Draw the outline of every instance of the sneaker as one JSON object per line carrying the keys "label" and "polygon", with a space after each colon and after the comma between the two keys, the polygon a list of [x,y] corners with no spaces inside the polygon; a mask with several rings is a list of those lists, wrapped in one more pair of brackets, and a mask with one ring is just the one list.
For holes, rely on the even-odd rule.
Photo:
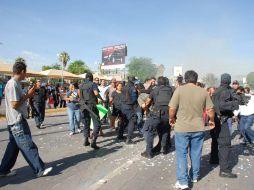
{"label": "sneaker", "polygon": [[70,136],[74,135],[74,132],[70,132],[69,135]]}
{"label": "sneaker", "polygon": [[40,172],[39,173],[37,176],[38,177],[42,177],[46,176],[52,171],[53,167],[48,167],[50,168],[47,168],[44,170]]}
{"label": "sneaker", "polygon": [[82,130],[78,128],[77,131],[79,133],[83,132],[82,131]]}
{"label": "sneaker", "polygon": [[0,177],[8,177],[16,175],[18,173],[15,171],[8,171],[10,172],[1,173],[0,171]]}
{"label": "sneaker", "polygon": [[177,189],[186,190],[184,189],[189,189],[188,185],[181,185],[178,180],[175,185],[175,188]]}
{"label": "sneaker", "polygon": [[191,182],[193,183],[197,183],[199,181],[196,179],[192,179]]}

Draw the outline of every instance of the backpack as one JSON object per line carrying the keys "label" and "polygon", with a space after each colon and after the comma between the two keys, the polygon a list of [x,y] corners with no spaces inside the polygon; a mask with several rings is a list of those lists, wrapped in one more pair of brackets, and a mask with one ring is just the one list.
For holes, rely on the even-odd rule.
{"label": "backpack", "polygon": [[171,87],[167,86],[160,86],[158,89],[157,98],[156,96],[155,106],[168,106],[169,103],[172,97],[173,93],[173,91]]}

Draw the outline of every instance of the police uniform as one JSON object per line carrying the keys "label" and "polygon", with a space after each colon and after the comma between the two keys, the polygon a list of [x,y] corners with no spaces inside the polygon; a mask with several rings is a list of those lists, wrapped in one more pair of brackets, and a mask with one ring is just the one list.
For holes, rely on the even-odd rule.
{"label": "police uniform", "polygon": [[96,106],[97,102],[97,98],[95,94],[94,95],[94,91],[98,91],[99,93],[98,87],[96,84],[88,80],[85,81],[85,82],[80,85],[80,101],[81,117],[81,121],[84,125],[84,131],[83,129],[85,141],[84,142],[84,146],[89,146],[90,144],[88,140],[88,139],[90,135],[90,123],[92,118],[93,126],[94,126],[93,131],[93,137],[91,147],[95,149],[97,149],[100,147],[97,147],[96,142],[101,126],[101,123],[99,117],[99,112]]}
{"label": "police uniform", "polygon": [[137,106],[137,92],[134,85],[134,77],[130,77],[128,82],[125,87],[124,85],[122,92],[123,96],[123,99],[121,103],[121,107],[122,119],[118,133],[118,139],[123,139],[123,136],[125,128],[127,127],[128,131],[128,133],[126,143],[129,144],[133,142],[131,140],[133,133],[137,120],[136,110]]}
{"label": "police uniform", "polygon": [[[149,97],[154,103],[154,105],[153,109],[150,114],[148,120],[145,122],[144,127],[144,135],[146,142],[146,151],[141,155],[143,156],[151,158],[152,157],[154,153],[160,152],[162,146],[163,152],[165,154],[168,152],[170,135],[170,129],[169,120],[168,105],[173,94],[173,91],[171,87],[163,85],[160,85],[152,91]],[[153,150],[153,145],[154,137],[156,133],[156,131],[157,131],[159,138],[159,142]]]}
{"label": "police uniform", "polygon": [[32,110],[33,112],[36,125],[37,129],[38,127],[39,129],[44,121],[45,115],[45,103],[47,95],[47,92],[45,87],[40,87],[40,88],[35,90],[35,93],[32,99]]}
{"label": "police uniform", "polygon": [[212,138],[211,151],[210,164],[216,164],[219,160],[220,170],[220,177],[226,177],[233,178],[237,177],[234,173],[233,175],[229,165],[230,154],[231,142],[231,136],[230,131],[228,125],[228,120],[232,118],[233,114],[233,111],[239,109],[239,101],[235,100],[232,94],[232,90],[229,85],[231,82],[231,76],[228,74],[223,74],[221,77],[221,84],[219,88],[215,92],[213,98],[213,102],[215,106],[216,115],[215,120],[215,127],[210,133]]}

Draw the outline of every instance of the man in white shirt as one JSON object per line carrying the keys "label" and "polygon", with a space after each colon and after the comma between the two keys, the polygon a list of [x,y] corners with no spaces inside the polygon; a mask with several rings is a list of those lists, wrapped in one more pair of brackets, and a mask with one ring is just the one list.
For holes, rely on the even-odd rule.
{"label": "man in white shirt", "polygon": [[[107,100],[106,93],[110,86],[108,86],[110,85],[106,86],[106,81],[103,79],[101,79],[101,85],[99,86],[98,87],[100,95],[104,101],[106,103],[102,103],[104,104],[102,105],[108,109],[108,104]],[[105,124],[107,119],[107,113],[104,117],[103,119],[102,117],[102,123]],[[100,134],[103,136],[102,130],[101,129]]]}
{"label": "man in white shirt", "polygon": [[99,86],[98,87],[98,88],[100,92],[99,92],[104,101],[106,101],[106,93],[107,89],[111,86],[106,86],[106,82],[103,78],[101,81],[101,85]]}
{"label": "man in white shirt", "polygon": [[239,106],[239,110],[235,111],[234,114],[236,115],[240,115],[240,121],[239,123],[240,127],[240,131],[244,138],[244,144],[253,144],[254,142],[254,131],[251,129],[254,122],[254,95],[245,94],[246,97],[250,97],[250,99],[247,105]]}
{"label": "man in white shirt", "polygon": [[41,159],[39,155],[38,148],[32,140],[31,132],[30,131],[29,126],[25,118],[27,117],[27,108],[26,101],[30,98],[35,94],[36,85],[31,88],[26,94],[23,93],[20,81],[24,80],[26,76],[26,67],[25,60],[19,57],[16,61],[13,67],[13,78],[10,79],[6,85],[5,90],[6,118],[8,127],[9,137],[9,142],[8,144],[0,166],[0,177],[4,177],[14,175],[16,173],[11,171],[17,159],[19,152],[21,152],[25,159],[33,170],[35,175],[38,177],[46,176],[52,169],[52,167],[46,169],[44,163]]}

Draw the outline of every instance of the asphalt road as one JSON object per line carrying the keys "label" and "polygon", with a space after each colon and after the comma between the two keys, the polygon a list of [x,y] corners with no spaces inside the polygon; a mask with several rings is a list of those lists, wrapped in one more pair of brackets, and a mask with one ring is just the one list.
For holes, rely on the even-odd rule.
{"label": "asphalt road", "polygon": [[[137,136],[134,140],[136,145],[125,145],[125,143],[117,143],[115,140],[115,133],[105,128],[105,137],[100,137],[97,144],[102,148],[96,151],[83,146],[83,137],[81,133],[70,137],[68,134],[68,116],[64,113],[60,113],[51,116],[47,116],[45,122],[45,129],[38,130],[33,120],[29,120],[30,127],[32,131],[33,138],[38,147],[41,156],[48,166],[53,166],[54,170],[49,176],[40,178],[35,178],[31,169],[20,154],[14,169],[18,171],[16,176],[0,179],[0,190],[18,190],[22,189],[31,190],[91,190],[97,189],[102,190],[152,190],[156,189],[163,190],[167,190],[174,189],[174,185],[176,180],[175,167],[175,154],[174,147],[169,155],[159,155],[150,160],[141,157],[140,154],[144,149],[145,145],[144,141]],[[191,184],[192,189],[219,190],[240,190],[238,189],[250,190],[254,190],[254,183],[253,179],[254,175],[254,156],[253,158],[254,148],[247,148],[240,144],[239,135],[235,132],[232,148],[232,156],[231,163],[234,172],[240,176],[236,179],[226,179],[218,177],[219,169],[217,166],[210,166],[208,162],[210,149],[210,140],[208,135],[204,144],[201,168],[201,179],[196,185]],[[5,121],[0,121],[0,160],[2,157],[8,141],[8,133],[6,129]]]}

